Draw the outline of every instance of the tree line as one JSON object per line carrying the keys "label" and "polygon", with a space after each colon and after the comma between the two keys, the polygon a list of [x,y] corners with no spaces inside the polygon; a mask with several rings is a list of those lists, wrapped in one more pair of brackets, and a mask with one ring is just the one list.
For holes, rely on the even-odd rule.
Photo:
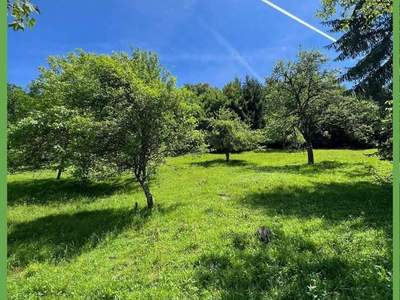
{"label": "tree line", "polygon": [[[353,86],[351,90],[359,97],[372,99],[378,103],[384,115],[384,121],[380,130],[378,147],[380,155],[387,159],[392,159],[392,102],[391,97],[392,93],[393,35],[393,23],[392,18],[393,0],[382,1],[376,0],[321,0],[321,7],[316,15],[322,19],[324,24],[330,28],[332,32],[338,32],[342,35],[338,40],[329,46],[338,52],[337,60],[342,61],[349,59],[355,59],[356,63],[340,75],[340,79],[352,82]],[[35,15],[40,13],[39,7],[28,0],[7,0],[7,9],[9,16],[9,26],[16,31],[34,27],[36,21]],[[344,142],[338,134],[331,138],[332,142],[336,137],[335,144]],[[236,79],[232,86],[238,85]]]}
{"label": "tree line", "polygon": [[166,156],[205,151],[224,153],[228,162],[232,153],[270,147],[307,149],[308,164],[314,164],[313,147],[375,147],[382,139],[382,128],[386,126],[382,108],[375,101],[358,96],[341,85],[339,75],[325,68],[326,57],[315,51],[301,51],[294,61],[281,61],[276,64],[270,76],[262,83],[251,77],[246,77],[243,81],[236,78],[220,89],[205,83],[177,86],[175,78],[161,65],[158,56],[154,53],[135,49],[132,53],[116,53],[109,55],[97,55],[80,50],[63,57],[49,57],[48,66],[40,68],[40,75],[30,85],[28,91],[9,84],[8,111],[9,136],[8,141],[9,171],[48,169],[55,169],[58,179],[67,170],[82,181],[129,172],[141,186],[146,197],[148,207],[152,207],[154,202],[149,184],[157,169]]}

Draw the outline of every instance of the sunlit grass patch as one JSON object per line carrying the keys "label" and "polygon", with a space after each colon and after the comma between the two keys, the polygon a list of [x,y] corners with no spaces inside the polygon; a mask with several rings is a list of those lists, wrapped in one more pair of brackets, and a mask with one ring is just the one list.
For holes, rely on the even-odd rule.
{"label": "sunlit grass patch", "polygon": [[[151,213],[145,209],[145,201],[141,191],[129,175],[112,180],[82,185],[67,177],[57,182],[53,173],[45,172],[40,174],[24,173],[9,176],[8,246],[9,294],[12,299],[221,299],[388,299],[391,293],[391,185],[377,181],[370,171],[372,167],[382,173],[390,172],[391,164],[366,155],[373,151],[327,150],[316,150],[316,165],[307,166],[305,153],[277,151],[253,153],[233,154],[230,162],[226,163],[223,156],[215,154],[191,155],[168,159],[152,184],[156,206]],[[272,242],[265,244],[257,238],[256,229],[265,225],[273,231]],[[133,209],[136,201],[139,205],[138,209]]]}

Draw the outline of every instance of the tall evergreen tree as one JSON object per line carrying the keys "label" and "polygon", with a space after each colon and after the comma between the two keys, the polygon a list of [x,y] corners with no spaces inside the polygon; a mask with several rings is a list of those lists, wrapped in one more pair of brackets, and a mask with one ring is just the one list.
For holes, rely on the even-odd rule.
{"label": "tall evergreen tree", "polygon": [[242,87],[242,83],[239,78],[236,77],[235,79],[226,84],[223,88],[223,92],[226,97],[227,97],[228,101],[228,108],[234,112],[240,117],[241,121],[245,121],[246,119],[246,115],[243,109],[242,104],[243,106]]}
{"label": "tall evergreen tree", "polygon": [[255,79],[248,76],[247,75],[243,83],[237,78],[230,82],[223,88],[223,92],[228,99],[228,107],[240,117],[240,119],[250,125],[252,129],[261,129],[264,125],[264,99],[263,92],[264,90],[262,84]]}
{"label": "tall evergreen tree", "polygon": [[392,0],[322,0],[323,6],[319,14],[331,28],[333,32],[340,32],[344,34],[336,42],[329,46],[335,49],[340,53],[336,60],[341,61],[347,59],[358,59],[357,63],[353,66],[349,68],[343,76],[343,79],[355,82],[354,90],[358,93],[371,98],[377,101],[383,106],[384,102],[390,98],[392,81],[392,50],[393,46],[392,35],[393,30],[392,25]]}
{"label": "tall evergreen tree", "polygon": [[259,129],[263,127],[264,123],[264,106],[263,87],[261,83],[255,79],[250,77],[246,76],[245,80],[242,86],[243,107],[247,116],[247,120],[250,124],[252,129]]}

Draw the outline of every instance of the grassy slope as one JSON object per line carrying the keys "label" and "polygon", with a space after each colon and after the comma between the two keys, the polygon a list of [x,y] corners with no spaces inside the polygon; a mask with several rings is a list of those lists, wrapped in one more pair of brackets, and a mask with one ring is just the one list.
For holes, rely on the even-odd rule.
{"label": "grassy slope", "polygon": [[[391,164],[364,155],[372,151],[316,150],[316,165],[312,167],[305,165],[305,153],[269,152],[232,155],[233,162],[226,164],[222,155],[195,155],[168,159],[152,185],[157,206],[151,214],[142,209],[144,200],[141,190],[127,176],[116,181],[80,186],[69,179],[53,180],[54,173],[31,174],[27,173],[9,176],[9,293],[11,299],[192,299],[200,298],[225,299],[388,299],[391,294],[391,187],[376,183],[368,170],[369,164],[388,173]],[[262,225],[270,227],[276,235],[270,245],[264,245],[255,238],[255,230]],[[134,201],[139,202],[139,211],[132,212]]]}

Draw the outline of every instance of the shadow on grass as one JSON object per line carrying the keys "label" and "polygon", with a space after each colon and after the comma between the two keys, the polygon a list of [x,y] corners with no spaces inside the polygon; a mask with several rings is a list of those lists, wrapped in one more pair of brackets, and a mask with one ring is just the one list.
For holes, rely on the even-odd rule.
{"label": "shadow on grass", "polygon": [[199,257],[194,266],[195,270],[195,278],[201,294],[206,290],[219,290],[218,299],[374,299],[391,299],[390,278],[373,271],[378,263],[382,269],[391,270],[390,259],[386,262],[376,259],[358,263],[347,259],[339,255],[322,255],[315,246],[308,246],[309,242],[284,237],[279,240],[275,240],[272,245],[255,245],[251,251],[232,251],[228,253],[217,253],[205,254]]}
{"label": "shadow on grass", "polygon": [[[349,241],[348,237],[338,236],[336,240],[327,240],[321,246],[320,236],[316,239],[309,235],[290,234],[272,226],[273,236],[271,243],[265,244],[259,241],[255,234],[231,232],[224,237],[232,243],[222,251],[206,253],[199,256],[194,265],[196,283],[199,288],[199,294],[203,295],[205,290],[210,291],[219,291],[215,298],[222,299],[391,299],[391,258],[390,253],[386,256],[379,252],[370,251],[371,247],[384,247],[385,241],[377,240]],[[369,252],[355,253],[361,247]],[[386,249],[390,252],[391,245],[386,245]]]}
{"label": "shadow on grass", "polygon": [[9,182],[7,186],[8,192],[8,205],[11,206],[24,203],[33,204],[49,204],[55,202],[59,202],[72,201],[77,199],[86,198],[90,200],[101,197],[109,196],[117,192],[131,190],[139,189],[138,185],[132,184],[135,180],[131,179],[119,180],[103,182],[91,182],[83,183],[76,180],[67,178],[58,180],[54,179],[37,179]]}
{"label": "shadow on grass", "polygon": [[[342,232],[353,229],[362,232],[371,227],[384,232],[380,239],[366,238],[361,239],[337,236],[337,240],[327,240],[323,245],[300,235],[286,236],[279,234],[268,246],[256,242],[246,234],[233,234],[231,248],[221,251],[201,255],[194,265],[196,282],[199,288],[199,294],[210,293],[218,299],[391,299],[391,254],[391,224],[392,208],[391,186],[387,184],[379,184],[363,181],[356,177],[370,175],[366,165],[359,163],[345,163],[325,161],[312,166],[304,165],[278,166],[260,166],[249,163],[244,166],[261,172],[276,172],[302,174],[317,174],[327,171],[341,172],[356,179],[349,183],[320,183],[310,180],[311,186],[296,186],[295,182],[289,182],[276,188],[263,190],[246,195],[239,203],[263,212],[269,216],[295,217],[305,221],[315,217],[323,217],[325,227],[332,228],[336,225],[343,224]],[[371,251],[371,247],[387,249],[377,254]],[[353,224],[343,222],[355,217],[360,218]]]}
{"label": "shadow on grass", "polygon": [[303,218],[318,217],[323,217],[326,221],[339,222],[349,218],[349,216],[356,217],[362,217],[367,225],[372,226],[382,226],[390,224],[391,220],[392,206],[391,204],[392,194],[391,186],[387,184],[376,184],[368,182],[355,182],[353,183],[332,183],[328,184],[316,183],[310,186],[303,187],[299,187],[291,185],[283,185],[271,190],[262,191],[249,194],[242,200],[242,203],[251,207],[265,210],[270,215],[280,215]]}
{"label": "shadow on grass", "polygon": [[191,165],[193,166],[197,166],[206,168],[213,167],[219,167],[223,166],[238,167],[246,166],[250,165],[250,163],[244,160],[238,160],[232,159],[228,161],[227,161],[224,159],[213,159],[215,160],[211,160],[196,162],[192,162]]}
{"label": "shadow on grass", "polygon": [[331,171],[333,172],[344,173],[349,176],[365,176],[370,175],[370,170],[365,163],[347,163],[335,161],[326,161],[318,162],[313,165],[303,164],[297,164],[276,166],[272,165],[261,165],[244,160],[232,160],[228,162],[223,159],[215,159],[213,160],[194,162],[190,164],[193,166],[197,166],[206,168],[215,167],[241,167],[245,170],[251,170],[256,172],[275,173],[297,174],[302,175],[316,175]]}
{"label": "shadow on grass", "polygon": [[8,262],[12,268],[26,266],[28,263],[36,261],[42,262],[57,263],[74,258],[83,252],[88,251],[95,247],[107,237],[113,237],[117,235],[127,228],[138,230],[148,221],[153,214],[167,214],[176,209],[178,205],[166,207],[156,207],[152,210],[144,209],[137,210],[123,209],[107,209],[88,211],[84,211],[71,214],[62,214],[52,215],[26,222],[14,224],[9,227],[8,242]]}
{"label": "shadow on grass", "polygon": [[361,163],[347,163],[335,161],[321,161],[323,162],[318,162],[312,165],[304,164],[298,164],[278,166],[272,166],[264,165],[265,166],[254,165],[248,167],[258,172],[279,173],[295,174],[304,175],[316,175],[331,171],[336,172],[346,173],[347,175],[358,176],[363,176],[368,175],[368,171],[365,164]]}

